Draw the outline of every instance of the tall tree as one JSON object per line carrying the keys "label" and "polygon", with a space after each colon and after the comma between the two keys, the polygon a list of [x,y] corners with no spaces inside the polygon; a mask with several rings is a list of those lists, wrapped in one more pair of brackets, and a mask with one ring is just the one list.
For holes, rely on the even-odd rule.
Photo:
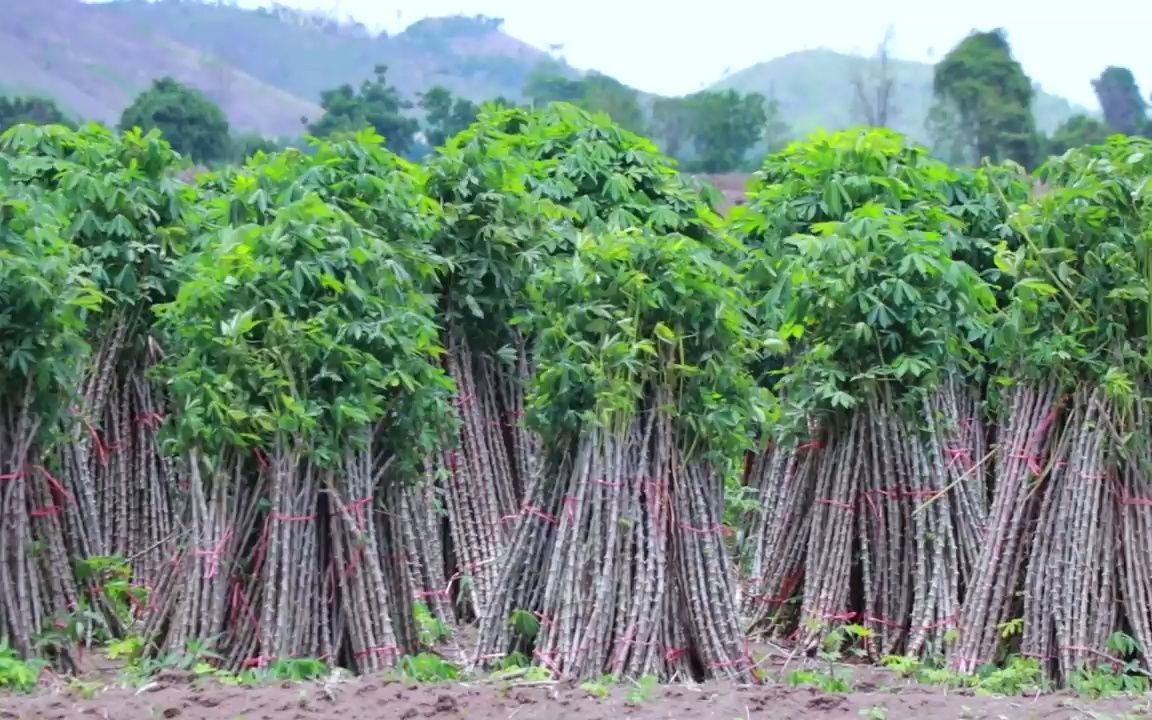
{"label": "tall tree", "polygon": [[1099,78],[1091,81],[1103,112],[1106,123],[1115,131],[1127,135],[1143,135],[1148,129],[1147,105],[1131,71],[1125,67],[1110,66],[1103,71]]}
{"label": "tall tree", "polygon": [[[948,53],[936,67],[934,75],[934,91],[936,102],[933,112],[937,120],[936,127],[947,127],[956,137],[939,140],[954,141],[979,158],[988,158],[994,162],[1010,159],[1032,168],[1038,158],[1038,136],[1032,110],[1033,86],[1019,62],[1014,59],[1005,33],[1000,28],[987,32],[973,32]],[[949,123],[938,122],[943,117],[948,117]]]}
{"label": "tall tree", "polygon": [[467,128],[477,118],[478,107],[468,99],[456,97],[445,87],[435,86],[420,95],[419,106],[425,111],[424,132],[427,143],[433,147],[440,147],[450,138]]}
{"label": "tall tree", "polygon": [[404,154],[412,148],[415,133],[420,127],[416,120],[405,116],[403,112],[411,108],[412,104],[402,98],[396,88],[387,82],[387,65],[380,64],[374,68],[374,77],[363,82],[358,91],[348,84],[323,92],[320,104],[326,113],[318,121],[309,125],[309,132],[322,138],[338,133],[348,133],[370,128],[383,137],[386,146],[395,153]]}
{"label": "tall tree", "polygon": [[152,86],[141,94],[123,111],[119,125],[121,131],[137,127],[146,130],[158,129],[175,151],[199,162],[211,162],[225,159],[232,148],[227,118],[221,109],[197,89],[183,84],[170,77],[165,77],[154,81]]}
{"label": "tall tree", "polygon": [[19,124],[47,125],[52,124],[67,124],[67,118],[52,100],[36,97],[0,97],[0,132]]}
{"label": "tall tree", "polygon": [[853,77],[854,97],[855,110],[870,127],[888,127],[893,115],[895,91],[895,77],[889,49],[893,31],[889,26],[873,58],[859,63]]}

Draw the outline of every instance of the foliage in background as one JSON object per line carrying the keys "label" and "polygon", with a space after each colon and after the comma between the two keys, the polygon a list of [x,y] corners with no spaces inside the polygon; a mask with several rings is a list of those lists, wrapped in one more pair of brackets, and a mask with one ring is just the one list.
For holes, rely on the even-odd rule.
{"label": "foliage in background", "polygon": [[16,125],[25,123],[38,125],[59,124],[67,124],[68,118],[52,100],[38,97],[0,97],[0,133]]}
{"label": "foliage in background", "polygon": [[732,171],[743,168],[753,147],[762,144],[770,150],[778,149],[790,131],[779,115],[778,105],[758,93],[741,94],[732,89],[720,92],[704,91],[681,98],[660,98],[653,103],[653,134],[661,140],[668,153],[680,159],[688,170],[708,173]]}
{"label": "foliage in background", "polygon": [[1096,145],[1103,144],[1113,132],[1107,124],[1096,118],[1081,114],[1072,117],[1059,126],[1045,142],[1047,155],[1060,155],[1072,148],[1088,145]]}
{"label": "foliage in background", "polygon": [[180,83],[168,76],[154,81],[150,89],[140,94],[122,113],[119,124],[121,130],[140,128],[145,131],[159,129],[176,151],[198,162],[212,162],[226,159],[229,151],[229,123],[222,110],[195,88]]}
{"label": "foliage in background", "polygon": [[424,132],[427,143],[433,147],[440,147],[450,138],[467,129],[476,119],[478,112],[478,106],[466,98],[454,97],[450,91],[441,86],[435,86],[420,95],[419,107],[425,111]]}
{"label": "foliage in background", "polygon": [[1030,168],[1038,164],[1036,123],[1032,112],[1034,91],[1030,80],[1013,56],[1004,31],[996,30],[988,32],[974,32],[952,49],[935,67],[933,88],[937,103],[933,111],[941,142],[962,148],[966,159],[977,162],[986,157],[994,162],[1010,159]]}
{"label": "foliage in background", "polygon": [[1110,66],[1103,71],[1099,77],[1093,80],[1092,84],[1103,112],[1105,123],[1117,133],[1128,135],[1142,135],[1152,133],[1152,123],[1147,116],[1148,104],[1141,92],[1131,71],[1125,67]]}
{"label": "foliage in background", "polygon": [[403,98],[387,78],[387,65],[380,64],[375,67],[375,76],[363,82],[357,90],[347,83],[324,92],[321,99],[324,115],[308,126],[309,132],[321,138],[340,133],[358,132],[367,128],[384,137],[387,148],[398,154],[404,154],[412,147],[414,136],[419,127],[418,122],[403,113],[413,106],[409,101]]}

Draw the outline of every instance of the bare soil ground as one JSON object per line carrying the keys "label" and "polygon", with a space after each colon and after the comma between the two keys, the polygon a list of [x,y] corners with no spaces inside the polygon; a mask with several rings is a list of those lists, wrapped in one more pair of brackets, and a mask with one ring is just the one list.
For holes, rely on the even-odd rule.
{"label": "bare soil ground", "polygon": [[812,688],[795,688],[779,684],[751,687],[714,684],[660,687],[644,702],[628,703],[626,689],[615,689],[610,697],[599,700],[572,684],[506,686],[484,683],[413,684],[366,677],[326,683],[288,683],[254,686],[231,686],[196,681],[178,673],[166,673],[142,688],[108,687],[90,695],[62,685],[28,695],[0,695],[0,720],[62,720],[66,718],[223,720],[417,720],[421,718],[487,720],[669,720],[753,720],[847,718],[938,720],[1009,720],[1056,719],[1115,720],[1152,717],[1150,698],[1115,698],[1096,702],[1059,694],[1034,697],[1002,697],[967,695],[878,676],[875,683],[858,677],[855,692],[829,695]]}

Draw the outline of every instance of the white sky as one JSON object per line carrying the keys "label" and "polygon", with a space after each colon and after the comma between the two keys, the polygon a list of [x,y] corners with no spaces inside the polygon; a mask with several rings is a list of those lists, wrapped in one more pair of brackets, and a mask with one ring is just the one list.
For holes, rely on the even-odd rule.
{"label": "white sky", "polygon": [[[907,0],[820,0],[809,5],[793,0],[786,3],[761,0],[485,0],[277,0],[283,5],[332,11],[341,16],[351,16],[369,26],[396,32],[422,17],[461,14],[503,17],[506,31],[536,46],[563,45],[562,54],[576,67],[599,70],[646,91],[675,95],[695,91],[726,74],[792,51],[816,47],[871,53],[890,24],[894,31],[892,51],[897,58],[936,60],[973,29],[1005,28],[1015,54],[1033,80],[1048,90],[1094,109],[1097,104],[1089,81],[1110,64],[1130,67],[1146,96],[1152,91],[1152,55],[1146,46],[1152,27],[1152,7],[1135,0],[1096,0],[1088,4],[1068,0],[967,0],[933,11],[925,9],[930,3]],[[244,5],[261,4],[262,0],[239,0]]]}

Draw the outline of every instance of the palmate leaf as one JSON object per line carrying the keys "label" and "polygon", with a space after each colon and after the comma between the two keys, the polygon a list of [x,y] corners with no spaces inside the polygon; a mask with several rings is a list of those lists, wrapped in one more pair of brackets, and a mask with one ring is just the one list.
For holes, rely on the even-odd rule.
{"label": "palmate leaf", "polygon": [[[423,215],[419,175],[412,166],[386,152],[371,138],[318,144],[310,157],[295,152],[265,157],[209,181],[221,194],[220,201],[209,203],[199,223],[201,234],[179,271],[183,281],[172,301],[157,308],[158,328],[168,354],[160,373],[170,381],[174,400],[184,407],[176,433],[181,443],[215,451],[229,445],[268,444],[278,432],[294,435],[318,462],[334,461],[376,424],[381,442],[391,442],[406,468],[415,466],[437,434],[427,428],[450,427],[455,420],[446,401],[451,386],[439,365],[432,275],[440,265],[429,244],[437,217]],[[246,202],[257,189],[270,199],[266,209]],[[404,414],[386,410],[399,405]]]}

